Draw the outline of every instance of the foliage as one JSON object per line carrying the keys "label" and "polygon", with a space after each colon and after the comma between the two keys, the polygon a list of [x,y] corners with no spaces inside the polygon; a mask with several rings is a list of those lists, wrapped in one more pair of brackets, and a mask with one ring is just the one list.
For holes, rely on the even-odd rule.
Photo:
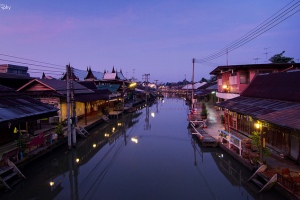
{"label": "foliage", "polygon": [[[253,147],[259,150],[261,147],[261,143],[260,132],[256,131],[254,131],[251,133],[253,134],[248,137],[251,139],[251,143]],[[270,152],[269,149],[268,149],[265,147],[263,147],[263,155],[264,157],[268,157],[270,156]],[[257,152],[259,156],[260,152],[260,151]],[[257,159],[254,161],[258,161],[258,157]],[[265,132],[261,133],[264,134],[265,134]]]}
{"label": "foliage", "polygon": [[203,77],[202,78],[200,81],[200,83],[204,82],[208,82],[208,80]]}
{"label": "foliage", "polygon": [[225,123],[224,115],[220,115],[222,125],[223,124]]}
{"label": "foliage", "polygon": [[280,52],[282,53],[276,54],[269,59],[270,62],[273,63],[295,63],[294,60],[294,58],[288,57],[283,56],[283,54],[286,52],[284,51]]}
{"label": "foliage", "polygon": [[55,132],[58,136],[59,135],[63,134],[63,127],[62,123],[59,123],[55,128]]}
{"label": "foliage", "polygon": [[22,134],[20,134],[18,139],[17,142],[17,146],[21,152],[24,152],[26,148],[26,142]]}
{"label": "foliage", "polygon": [[206,109],[202,109],[201,114],[202,116],[206,116],[207,114],[207,110]]}

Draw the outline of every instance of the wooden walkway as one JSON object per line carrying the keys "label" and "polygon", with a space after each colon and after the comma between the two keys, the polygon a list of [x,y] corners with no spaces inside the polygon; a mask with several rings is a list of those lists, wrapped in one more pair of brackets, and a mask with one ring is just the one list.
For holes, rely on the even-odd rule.
{"label": "wooden walkway", "polygon": [[192,134],[197,136],[197,137],[203,146],[212,147],[216,147],[218,145],[218,141],[213,137],[204,131],[201,127],[201,123],[203,123],[201,120],[200,122],[196,121],[199,123],[198,125],[196,124],[192,121],[190,121],[191,129]]}

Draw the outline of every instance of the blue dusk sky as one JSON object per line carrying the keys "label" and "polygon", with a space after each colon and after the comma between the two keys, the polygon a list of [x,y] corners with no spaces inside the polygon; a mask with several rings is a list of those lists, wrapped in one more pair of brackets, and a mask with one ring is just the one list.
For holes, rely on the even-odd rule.
{"label": "blue dusk sky", "polygon": [[[90,67],[95,71],[111,71],[113,66],[119,71],[121,69],[126,78],[134,77],[141,81],[144,74],[150,74],[150,81],[158,80],[158,82],[174,82],[192,79],[192,58],[196,58],[195,69],[195,81],[199,81],[202,77],[210,78],[209,73],[219,65],[228,65],[263,63],[267,63],[270,57],[285,50],[284,56],[293,57],[295,62],[299,62],[300,56],[299,48],[300,40],[300,0],[251,0],[246,1],[236,0],[150,0],[112,0],[78,1],[4,0],[0,0],[0,63],[4,64],[8,63],[29,66],[31,76],[41,77],[42,72],[54,77],[64,72],[65,66],[70,63],[73,68],[85,70]],[[241,38],[252,31],[245,40]],[[279,16],[277,12],[282,13],[285,9],[289,9]],[[236,42],[236,46],[228,46]],[[45,62],[37,63],[30,60]],[[228,48],[228,57],[225,55]]]}

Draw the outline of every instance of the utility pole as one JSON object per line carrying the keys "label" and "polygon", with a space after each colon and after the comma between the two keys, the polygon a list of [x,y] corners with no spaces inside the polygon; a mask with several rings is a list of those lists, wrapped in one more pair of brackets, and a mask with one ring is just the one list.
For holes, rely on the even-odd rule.
{"label": "utility pole", "polygon": [[158,80],[153,80],[155,81],[156,89],[156,93],[158,94],[159,93],[158,90],[158,84],[157,86]]}
{"label": "utility pole", "polygon": [[263,53],[266,55],[266,61],[265,62],[269,61],[268,60],[268,53],[272,53],[267,51],[270,47],[267,48],[265,48],[263,49],[267,52]]}
{"label": "utility pole", "polygon": [[192,104],[192,110],[194,107],[194,70],[195,58],[193,58],[192,61],[192,67],[193,65],[192,70],[192,102],[191,100]]}
{"label": "utility pole", "polygon": [[148,88],[149,78],[150,74],[144,74],[143,77],[146,88],[146,118],[145,120],[146,124],[144,128],[144,130],[150,130],[151,128],[151,127],[149,123],[149,112],[148,99],[149,91],[148,93]]}
{"label": "utility pole", "polygon": [[228,67],[228,47],[226,50],[226,61]]}
{"label": "utility pole", "polygon": [[255,62],[255,64],[257,64],[257,60],[261,58],[254,58]]}
{"label": "utility pole", "polygon": [[72,132],[72,142],[73,146],[76,146],[76,128],[77,124],[76,113],[76,103],[74,99],[74,86],[73,81],[74,83],[74,76],[73,69],[74,68],[70,67],[71,74],[70,85],[71,98],[72,112],[72,116],[71,120],[72,122],[71,126]]}
{"label": "utility pole", "polygon": [[133,69],[133,75],[132,80],[135,81],[135,69]]}
{"label": "utility pole", "polygon": [[145,74],[144,73],[143,78],[145,81],[144,81],[146,88],[146,104],[147,104],[149,92],[148,94],[148,86],[150,75],[151,74]]}
{"label": "utility pole", "polygon": [[67,129],[68,143],[68,147],[70,151],[71,147],[71,131],[70,114],[70,64],[68,65],[66,65],[66,76],[67,92]]}

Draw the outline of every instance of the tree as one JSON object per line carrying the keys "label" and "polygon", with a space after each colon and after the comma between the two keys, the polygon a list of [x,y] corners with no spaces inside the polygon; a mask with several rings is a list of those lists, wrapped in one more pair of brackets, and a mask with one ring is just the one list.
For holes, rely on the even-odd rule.
{"label": "tree", "polygon": [[208,82],[206,78],[205,80],[204,76],[200,81],[200,83],[204,82]]}
{"label": "tree", "polygon": [[283,54],[286,52],[284,51],[280,52],[282,53],[276,54],[269,59],[270,62],[273,63],[295,63],[294,60],[294,58],[288,57],[283,56]]}

